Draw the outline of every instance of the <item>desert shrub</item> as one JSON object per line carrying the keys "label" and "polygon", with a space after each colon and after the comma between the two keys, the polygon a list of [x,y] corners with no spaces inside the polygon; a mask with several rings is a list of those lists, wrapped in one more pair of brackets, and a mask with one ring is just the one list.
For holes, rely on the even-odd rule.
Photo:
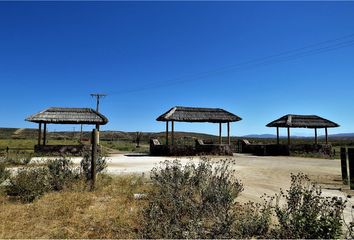
{"label": "desert shrub", "polygon": [[17,170],[17,173],[9,178],[9,184],[6,186],[5,191],[9,196],[13,196],[18,198],[24,202],[30,202],[37,198],[41,196],[46,192],[50,191],[51,189],[48,178],[49,178],[49,173],[47,168],[41,167],[36,167],[30,168],[21,168]]}
{"label": "desert shrub", "polygon": [[51,186],[52,190],[57,191],[61,190],[66,186],[71,184],[74,180],[79,178],[79,174],[77,169],[74,168],[72,161],[68,159],[63,158],[61,159],[50,160],[47,162],[47,166],[49,173],[49,177],[48,179]]}
{"label": "desert shrub", "polygon": [[[83,154],[83,158],[80,163],[81,170],[86,179],[89,180],[91,179],[91,154],[89,151],[85,151]],[[101,154],[98,154],[98,156],[96,160],[96,173],[99,173],[106,169],[107,165],[106,157]]]}
{"label": "desert shrub", "polygon": [[[325,197],[321,196],[321,188],[315,184],[311,183],[307,175],[300,173],[296,175],[291,174],[291,188],[284,193],[283,190],[277,197],[277,201],[275,207],[275,213],[278,223],[273,230],[271,237],[278,238],[283,238],[287,239],[292,238],[337,238],[341,236],[342,230],[342,216],[345,205],[345,202],[341,198],[333,197]],[[280,204],[280,199],[285,199],[285,204]]]}
{"label": "desert shrub", "polygon": [[232,226],[237,218],[233,209],[235,205],[235,199],[243,189],[242,185],[238,180],[234,178],[234,171],[229,168],[230,165],[227,160],[222,161],[214,165],[210,161],[204,160],[197,164],[190,162],[183,167],[179,160],[173,161],[166,161],[151,171],[151,179],[154,190],[149,193],[149,201],[146,208],[143,213],[144,221],[144,228],[142,234],[144,238],[226,238],[231,237]]}
{"label": "desert shrub", "polygon": [[2,162],[0,162],[0,184],[8,178],[10,177],[10,173],[9,170],[6,169],[6,164]]}
{"label": "desert shrub", "polygon": [[243,238],[241,239],[250,238],[267,238],[271,225],[271,218],[273,209],[272,202],[273,198],[269,198],[263,195],[264,199],[263,203],[255,203],[250,201],[237,207],[235,210],[237,215],[233,228],[232,234],[232,238]]}

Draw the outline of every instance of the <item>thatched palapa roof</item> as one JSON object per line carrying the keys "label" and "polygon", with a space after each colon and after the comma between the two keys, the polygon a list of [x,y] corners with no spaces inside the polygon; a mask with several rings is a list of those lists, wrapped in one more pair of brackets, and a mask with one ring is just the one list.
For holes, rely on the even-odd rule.
{"label": "thatched palapa roof", "polygon": [[315,115],[300,115],[288,114],[266,125],[268,127],[281,127],[288,128],[286,127],[295,128],[326,128],[339,127],[339,125],[338,124],[331,121]]}
{"label": "thatched palapa roof", "polygon": [[90,108],[71,108],[55,107],[51,107],[47,109],[33,115],[32,115],[25,119],[27,121],[38,123],[64,124],[97,124],[102,125],[107,124],[108,120],[105,116],[94,110]]}
{"label": "thatched palapa roof", "polygon": [[155,120],[160,121],[166,121],[189,122],[201,122],[222,123],[240,121],[241,119],[240,117],[234,114],[219,108],[205,108],[187,107],[177,106],[172,108],[168,111],[160,116]]}

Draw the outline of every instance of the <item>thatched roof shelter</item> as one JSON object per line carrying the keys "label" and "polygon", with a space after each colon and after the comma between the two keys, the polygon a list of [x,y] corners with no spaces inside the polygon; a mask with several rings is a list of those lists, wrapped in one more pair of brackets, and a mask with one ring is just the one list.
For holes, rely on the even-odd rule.
{"label": "thatched roof shelter", "polygon": [[223,123],[239,121],[242,119],[238,116],[225,110],[218,108],[205,108],[187,107],[177,106],[172,108],[168,111],[160,116],[155,120],[160,121],[165,121],[188,122],[202,122],[219,123]]}
{"label": "thatched roof shelter", "polygon": [[107,124],[108,120],[105,116],[94,110],[90,108],[73,108],[53,107],[48,108],[25,119],[28,121],[38,123],[62,124],[97,124],[102,125]]}
{"label": "thatched roof shelter", "polygon": [[189,107],[177,106],[172,108],[160,116],[155,120],[162,121],[166,122],[166,145],[168,145],[168,122],[171,122],[172,126],[172,144],[174,144],[174,122],[200,122],[219,123],[219,143],[221,144],[222,139],[221,135],[222,127],[222,123],[227,123],[228,135],[228,142],[230,145],[230,122],[240,121],[241,119],[240,117],[234,114],[222,109],[218,108],[207,108]]}
{"label": "thatched roof shelter", "polygon": [[53,107],[49,108],[28,117],[24,120],[31,122],[38,123],[39,125],[38,141],[38,145],[40,145],[42,136],[41,135],[41,127],[42,123],[44,124],[43,145],[47,144],[46,143],[46,124],[81,124],[104,125],[109,122],[106,117],[100,113],[90,108],[75,108]]}
{"label": "thatched roof shelter", "polygon": [[327,128],[339,127],[340,126],[336,123],[321,117],[314,115],[302,115],[288,114],[284,116],[267,124],[266,126],[269,127],[276,127],[277,129],[277,141],[279,144],[279,128],[287,128],[288,130],[288,144],[290,144],[290,128],[310,128],[315,129],[315,142],[317,145],[317,129],[320,128],[325,128],[326,145],[328,142],[328,135]]}
{"label": "thatched roof shelter", "polygon": [[338,124],[324,118],[314,115],[300,115],[288,114],[266,125],[268,127],[281,127],[285,128],[289,127],[294,128],[324,128],[339,127],[339,125]]}

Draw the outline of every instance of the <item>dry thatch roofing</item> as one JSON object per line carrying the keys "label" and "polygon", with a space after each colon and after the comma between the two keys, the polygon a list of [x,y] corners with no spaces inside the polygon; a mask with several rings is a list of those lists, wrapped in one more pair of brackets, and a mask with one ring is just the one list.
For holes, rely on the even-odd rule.
{"label": "dry thatch roofing", "polygon": [[25,119],[27,121],[38,123],[66,124],[97,124],[102,125],[107,124],[108,120],[105,116],[94,110],[90,108],[69,108],[55,107],[51,107],[47,109],[33,115],[32,115]]}
{"label": "dry thatch roofing", "polygon": [[318,116],[314,115],[300,115],[288,114],[266,125],[268,127],[280,127],[301,128],[324,128],[339,127],[339,125],[338,124]]}
{"label": "dry thatch roofing", "polygon": [[155,120],[160,121],[166,121],[189,122],[203,122],[222,123],[240,121],[241,119],[240,117],[222,109],[218,108],[204,108],[186,107],[176,106],[160,116]]}

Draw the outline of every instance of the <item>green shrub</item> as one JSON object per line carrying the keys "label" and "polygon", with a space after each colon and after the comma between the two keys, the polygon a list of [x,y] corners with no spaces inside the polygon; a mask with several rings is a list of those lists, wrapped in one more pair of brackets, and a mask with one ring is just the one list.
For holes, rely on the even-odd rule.
{"label": "green shrub", "polygon": [[235,199],[243,189],[242,185],[238,180],[234,178],[234,171],[229,168],[228,161],[224,160],[219,163],[214,165],[209,161],[201,161],[197,165],[191,162],[187,164],[183,167],[179,161],[176,160],[172,162],[166,161],[161,164],[159,168],[154,168],[151,172],[151,178],[154,190],[148,194],[149,198],[149,203],[143,214],[144,218],[144,223],[143,238],[231,238],[232,226],[237,218],[233,209],[235,205]]}
{"label": "green shrub", "polygon": [[[86,180],[90,180],[91,178],[91,154],[89,151],[85,151],[83,155],[83,158],[80,163],[82,174],[85,176]],[[101,154],[98,154],[98,156],[96,160],[96,173],[99,173],[106,169],[107,165],[106,157]]]}
{"label": "green shrub", "polygon": [[47,162],[47,166],[49,173],[49,177],[48,179],[51,186],[52,190],[57,191],[61,190],[66,186],[71,184],[74,180],[79,178],[79,175],[78,170],[73,167],[73,165],[72,161],[68,159],[63,158],[61,159],[50,160]]}
{"label": "green shrub", "polygon": [[[342,229],[342,217],[345,203],[341,198],[333,197],[325,197],[321,196],[322,191],[320,187],[311,183],[309,179],[306,175],[300,173],[296,175],[291,174],[291,188],[285,192],[287,193],[282,192],[277,197],[277,201],[275,207],[275,213],[278,223],[272,232],[272,237],[277,238],[312,238],[336,238],[341,237]],[[279,201],[284,198],[286,202],[282,206]]]}
{"label": "green shrub", "polygon": [[48,178],[49,178],[49,173],[47,168],[41,167],[36,167],[30,168],[21,168],[17,170],[17,173],[9,178],[9,184],[6,186],[5,191],[9,196],[13,196],[18,198],[24,202],[30,202],[41,196],[46,192],[50,191],[51,189]]}

